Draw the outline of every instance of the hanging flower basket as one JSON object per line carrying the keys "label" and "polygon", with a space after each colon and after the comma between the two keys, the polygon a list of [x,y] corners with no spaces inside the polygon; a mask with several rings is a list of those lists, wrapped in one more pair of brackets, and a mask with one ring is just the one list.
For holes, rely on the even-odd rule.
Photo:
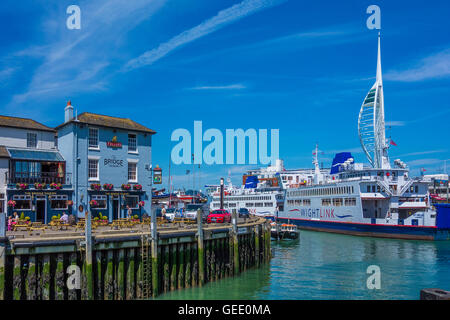
{"label": "hanging flower basket", "polygon": [[142,207],[146,204],[145,203],[144,201],[139,201],[139,206]]}
{"label": "hanging flower basket", "polygon": [[60,183],[51,183],[50,186],[51,189],[59,190],[62,189],[62,184]]}
{"label": "hanging flower basket", "polygon": [[106,190],[113,190],[114,187],[113,184],[109,184],[105,183],[103,186],[103,189]]}
{"label": "hanging flower basket", "polygon": [[133,189],[136,190],[142,190],[142,185],[138,184],[134,184],[136,185],[133,185]]}
{"label": "hanging flower basket", "polygon": [[97,183],[93,183],[95,184],[91,184],[91,189],[97,191],[101,190],[101,185]]}
{"label": "hanging flower basket", "polygon": [[35,183],[34,185],[35,189],[41,189],[41,190],[46,188],[48,186],[44,183]]}
{"label": "hanging flower basket", "polygon": [[7,203],[8,207],[10,207],[14,208],[16,204],[16,201],[12,200],[9,200]]}
{"label": "hanging flower basket", "polygon": [[73,205],[73,201],[71,200],[67,200],[67,204],[68,206],[72,206]]}
{"label": "hanging flower basket", "polygon": [[91,200],[89,203],[91,207],[96,207],[98,204],[99,203],[95,200]]}
{"label": "hanging flower basket", "polygon": [[28,188],[28,184],[26,183],[17,183],[16,186],[17,190],[18,189],[24,190]]}
{"label": "hanging flower basket", "polygon": [[130,190],[131,189],[131,185],[129,184],[122,184],[122,186],[121,186],[123,190]]}

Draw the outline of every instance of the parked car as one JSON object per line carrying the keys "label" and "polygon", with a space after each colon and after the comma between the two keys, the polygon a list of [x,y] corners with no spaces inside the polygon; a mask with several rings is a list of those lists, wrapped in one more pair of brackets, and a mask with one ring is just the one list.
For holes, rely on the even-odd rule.
{"label": "parked car", "polygon": [[208,215],[207,219],[207,223],[218,223],[231,222],[231,214],[226,210],[222,209],[218,209],[213,211]]}
{"label": "parked car", "polygon": [[244,218],[249,218],[250,216],[249,210],[246,208],[240,208],[238,211],[239,217]]}
{"label": "parked car", "polygon": [[165,215],[167,220],[171,222],[173,221],[177,212],[177,209],[175,208],[167,208],[166,211]]}
{"label": "parked car", "polygon": [[195,220],[197,220],[197,213],[198,209],[201,209],[202,211],[202,217],[204,222],[207,217],[209,212],[206,210],[205,209],[205,204],[186,204],[184,209],[183,216],[188,219]]}

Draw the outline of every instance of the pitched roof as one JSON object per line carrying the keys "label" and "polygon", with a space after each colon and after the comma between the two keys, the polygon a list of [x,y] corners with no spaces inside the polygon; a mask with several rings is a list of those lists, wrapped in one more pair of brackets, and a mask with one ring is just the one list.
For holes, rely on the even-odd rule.
{"label": "pitched roof", "polygon": [[[77,118],[79,122],[94,125],[127,130],[138,131],[147,133],[151,134],[155,134],[156,132],[130,119],[126,118],[122,118],[103,115],[86,112],[80,114]],[[61,127],[70,122],[74,122],[76,120],[74,119],[56,127],[56,129]]]}
{"label": "pitched roof", "polygon": [[26,118],[13,117],[9,116],[4,116],[0,115],[0,126],[1,126],[30,129],[44,131],[54,132],[56,131],[52,128],[48,127],[34,120]]}
{"label": "pitched roof", "polygon": [[9,152],[8,151],[6,147],[4,146],[0,146],[0,158],[10,158]]}

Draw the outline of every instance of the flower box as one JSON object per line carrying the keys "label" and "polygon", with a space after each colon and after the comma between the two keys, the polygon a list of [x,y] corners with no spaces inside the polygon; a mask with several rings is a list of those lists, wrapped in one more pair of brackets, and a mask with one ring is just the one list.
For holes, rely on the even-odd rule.
{"label": "flower box", "polygon": [[51,189],[59,190],[62,189],[62,184],[60,183],[51,183],[50,186]]}
{"label": "flower box", "polygon": [[133,189],[136,190],[142,190],[142,185],[138,184],[134,184],[136,185],[133,185]]}
{"label": "flower box", "polygon": [[113,184],[109,184],[105,183],[103,186],[103,189],[106,190],[113,190],[114,187]]}
{"label": "flower box", "polygon": [[101,190],[101,185],[97,183],[92,183],[94,184],[90,184],[92,185],[90,186],[92,190],[98,191]]}
{"label": "flower box", "polygon": [[44,183],[35,183],[34,185],[35,189],[41,189],[41,190],[46,188],[48,186]]}
{"label": "flower box", "polygon": [[131,185],[129,184],[122,184],[122,186],[121,186],[123,190],[130,190],[131,189]]}
{"label": "flower box", "polygon": [[24,190],[28,188],[28,184],[26,183],[17,183],[16,186],[17,189],[21,189]]}

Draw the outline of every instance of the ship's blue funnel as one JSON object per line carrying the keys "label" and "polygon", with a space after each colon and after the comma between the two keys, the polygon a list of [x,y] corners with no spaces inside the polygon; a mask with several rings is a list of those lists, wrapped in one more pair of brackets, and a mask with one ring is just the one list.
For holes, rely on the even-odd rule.
{"label": "ship's blue funnel", "polygon": [[353,158],[350,152],[340,152],[342,153],[337,153],[334,158],[333,161],[331,169],[330,174],[334,174],[339,173],[341,165],[348,159],[351,158]]}
{"label": "ship's blue funnel", "polygon": [[243,188],[257,188],[258,182],[258,177],[256,176],[248,176],[246,179],[245,183],[245,187]]}

